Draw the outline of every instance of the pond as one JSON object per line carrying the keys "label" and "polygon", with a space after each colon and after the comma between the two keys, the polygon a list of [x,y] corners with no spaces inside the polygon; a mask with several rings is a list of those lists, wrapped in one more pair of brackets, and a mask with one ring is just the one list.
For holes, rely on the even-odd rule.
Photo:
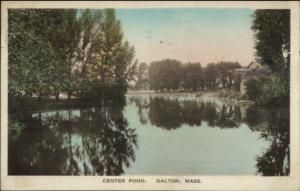
{"label": "pond", "polygon": [[200,97],[175,95],[144,95],[126,95],[126,104],[118,106],[67,108],[29,111],[21,110],[9,114],[9,130],[8,171],[9,175],[253,175],[278,176],[289,175],[290,158],[289,143],[289,110],[285,108],[265,108],[252,105],[242,105],[223,99],[205,96]]}

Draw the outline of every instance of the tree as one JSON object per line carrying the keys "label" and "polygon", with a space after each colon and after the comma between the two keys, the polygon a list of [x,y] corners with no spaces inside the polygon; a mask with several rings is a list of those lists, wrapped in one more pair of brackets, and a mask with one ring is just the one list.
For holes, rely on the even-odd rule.
{"label": "tree", "polygon": [[137,70],[137,78],[135,87],[138,89],[147,89],[148,85],[148,68],[149,68],[147,64],[145,63],[140,63]]}
{"label": "tree", "polygon": [[128,87],[128,82],[132,77],[134,71],[136,67],[137,61],[133,63],[134,53],[134,48],[126,41],[120,48],[118,52],[116,54],[115,61],[116,65],[114,69],[114,74],[118,89],[124,94],[126,91]]}
{"label": "tree", "polygon": [[289,97],[289,81],[290,59],[290,10],[256,10],[254,14],[254,18],[252,26],[254,33],[256,41],[256,55],[263,65],[267,65],[281,80],[285,87],[282,91],[286,91],[286,97]]}
{"label": "tree", "polygon": [[[76,10],[69,9],[67,10],[59,10],[55,12],[53,11],[51,12],[52,18],[56,18],[55,19],[52,24],[51,28],[51,32],[52,36],[47,39],[51,42],[53,49],[53,53],[57,58],[53,68],[53,73],[51,73],[56,75],[50,75],[53,79],[53,90],[55,95],[58,100],[59,94],[64,91],[68,93],[68,98],[70,99],[72,92],[75,90],[74,77],[72,74],[73,60],[74,54],[76,50],[79,40],[79,35],[80,31],[78,28],[79,23],[76,17]],[[59,25],[57,30],[54,25]]]}
{"label": "tree", "polygon": [[245,86],[246,86],[247,94],[250,100],[255,100],[259,98],[262,94],[263,90],[263,84],[261,80],[257,78],[253,78],[246,81]]}
{"label": "tree", "polygon": [[88,92],[92,85],[91,83],[95,80],[100,78],[99,74],[99,70],[102,59],[99,53],[101,53],[102,47],[103,36],[100,31],[101,24],[102,20],[102,10],[96,11],[96,12],[89,9],[81,10],[79,19],[80,25],[80,41],[79,41],[75,59],[75,66],[73,72],[78,78],[78,86],[81,97],[84,93],[88,94],[91,92]]}
{"label": "tree", "polygon": [[[9,64],[8,69],[8,74],[9,80],[8,82],[9,98],[17,97],[28,96],[34,91],[34,87],[32,83],[34,79],[31,76],[33,68],[33,63],[29,62],[35,57],[34,51],[31,51],[39,44],[34,45],[34,35],[28,29],[31,24],[32,20],[32,16],[31,12],[27,12],[23,10],[16,11],[14,10],[8,10],[8,53],[9,51],[8,60]],[[27,47],[32,47],[32,49],[28,49]]]}
{"label": "tree", "polygon": [[200,63],[188,63],[184,65],[183,66],[183,77],[182,82],[183,80],[183,86],[185,89],[189,89],[196,90],[200,88],[201,88],[202,90],[204,81],[203,83],[204,78],[203,77],[202,68]]}
{"label": "tree", "polygon": [[152,62],[149,67],[149,81],[150,89],[152,89],[156,91],[159,91],[161,86],[161,81],[159,73],[159,67],[156,63],[155,65],[156,62]]}
{"label": "tree", "polygon": [[[84,33],[83,34],[81,46],[82,54],[86,56],[86,58],[82,57],[82,78],[83,76],[81,92],[85,95],[93,94],[103,98],[105,93],[109,93],[124,94],[127,89],[127,84],[134,67],[133,59],[134,57],[134,49],[128,42],[124,40],[120,21],[116,17],[114,9],[106,9],[103,11],[95,11],[85,10],[82,15],[82,24]],[[94,93],[90,91],[95,91]]]}
{"label": "tree", "polygon": [[77,44],[76,31],[76,10],[47,10],[31,9],[29,10],[9,10],[9,17],[9,76],[11,83],[9,84],[10,94],[14,96],[27,96],[31,97],[34,94],[38,94],[40,99],[43,96],[55,95],[58,99],[59,93],[63,90],[66,74],[70,65],[70,59],[73,53],[75,45]]}
{"label": "tree", "polygon": [[104,9],[103,33],[104,37],[103,54],[103,59],[101,71],[101,79],[103,84],[108,80],[116,80],[117,84],[124,90],[126,90],[126,73],[127,69],[131,64],[133,60],[134,54],[134,48],[127,43],[129,42],[123,41],[123,34],[120,21],[116,19],[115,11],[112,9]]}
{"label": "tree", "polygon": [[239,63],[235,62],[225,62],[223,61],[216,64],[216,65],[218,72],[218,74],[222,87],[232,87],[234,78],[233,75],[234,70],[241,67]]}
{"label": "tree", "polygon": [[208,64],[205,70],[205,85],[207,89],[215,89],[217,87],[217,83],[218,71],[216,65],[213,63],[209,63],[211,64]]}
{"label": "tree", "polygon": [[182,72],[182,63],[176,60],[166,59],[164,60],[153,62],[151,63],[149,69],[149,78],[150,88],[155,90],[156,91],[162,91],[165,89],[168,91],[172,90],[176,90],[181,86]]}
{"label": "tree", "polygon": [[15,97],[31,97],[33,93],[41,92],[46,87],[45,72],[48,68],[45,64],[50,61],[51,55],[48,56],[50,45],[45,41],[43,37],[43,33],[40,34],[39,27],[47,27],[42,24],[43,15],[36,10],[9,10],[9,21],[9,27],[8,44],[9,54],[8,58],[9,64],[8,72],[9,76],[9,90],[10,98]]}
{"label": "tree", "polygon": [[229,87],[233,87],[233,85],[239,85],[240,81],[239,83],[239,80],[236,79],[234,75],[234,71],[238,68],[241,68],[241,65],[237,62],[227,62],[228,66],[228,71],[229,69],[228,76],[228,81]]}

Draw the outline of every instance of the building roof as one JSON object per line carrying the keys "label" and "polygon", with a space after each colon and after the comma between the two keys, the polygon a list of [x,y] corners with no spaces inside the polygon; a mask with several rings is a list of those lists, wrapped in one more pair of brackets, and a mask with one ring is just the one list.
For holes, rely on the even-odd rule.
{"label": "building roof", "polygon": [[252,70],[246,67],[242,67],[240,68],[235,69],[235,72],[248,72]]}
{"label": "building roof", "polygon": [[243,74],[248,76],[259,75],[264,75],[270,73],[270,71],[269,67],[264,65],[264,66],[261,65],[255,62],[251,62],[247,67],[243,67],[235,69],[234,73],[238,73]]}
{"label": "building roof", "polygon": [[256,62],[255,62],[251,61],[253,62],[249,62],[251,63],[246,67],[252,70],[253,69],[258,69],[262,68],[262,66]]}

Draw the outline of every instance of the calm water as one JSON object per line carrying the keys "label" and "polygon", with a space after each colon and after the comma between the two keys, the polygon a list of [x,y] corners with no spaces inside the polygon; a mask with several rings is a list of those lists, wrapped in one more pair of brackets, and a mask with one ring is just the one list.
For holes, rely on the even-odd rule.
{"label": "calm water", "polygon": [[266,108],[238,105],[221,99],[205,97],[179,96],[127,95],[126,100],[126,105],[117,107],[96,107],[26,112],[19,111],[9,115],[9,147],[8,170],[10,175],[172,175],[289,175],[289,114],[288,109],[280,108]]}

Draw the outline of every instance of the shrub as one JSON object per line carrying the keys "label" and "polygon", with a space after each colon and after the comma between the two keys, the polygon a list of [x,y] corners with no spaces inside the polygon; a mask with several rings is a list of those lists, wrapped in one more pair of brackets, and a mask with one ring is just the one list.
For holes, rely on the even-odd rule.
{"label": "shrub", "polygon": [[285,83],[285,79],[282,79],[275,75],[270,75],[272,76],[269,76],[263,80],[262,93],[262,95],[256,100],[258,104],[263,105],[280,105],[284,103],[282,102],[288,103],[289,101],[289,93],[287,90]]}
{"label": "shrub", "polygon": [[246,85],[247,94],[248,98],[254,101],[259,105],[277,105],[288,104],[289,102],[289,92],[287,91],[285,79],[279,78],[278,76],[274,75],[269,75],[271,76],[260,78],[253,78],[248,80],[245,85]]}
{"label": "shrub", "polygon": [[250,100],[254,100],[255,101],[260,97],[262,96],[263,88],[263,83],[260,79],[256,78],[252,78],[250,79],[245,83],[246,87],[247,95]]}

